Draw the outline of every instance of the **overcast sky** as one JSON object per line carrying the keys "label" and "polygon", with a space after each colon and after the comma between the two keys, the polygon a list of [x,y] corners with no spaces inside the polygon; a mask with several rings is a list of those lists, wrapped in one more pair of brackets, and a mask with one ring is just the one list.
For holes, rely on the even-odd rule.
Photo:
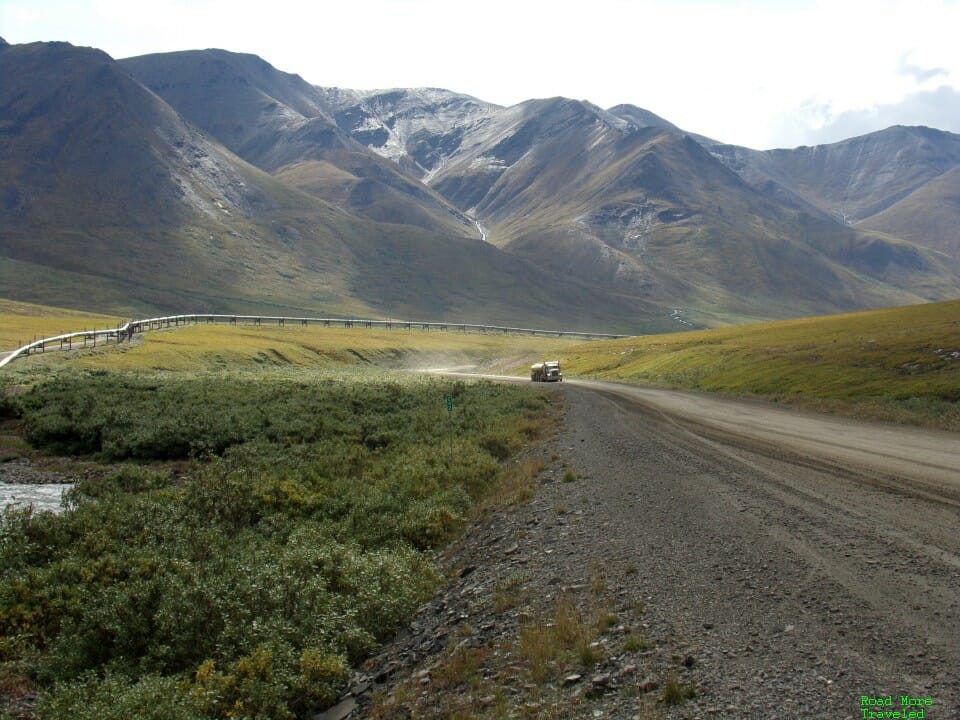
{"label": "overcast sky", "polygon": [[626,103],[645,108],[686,129],[721,141],[762,149],[831,142],[896,124],[919,124],[960,132],[960,4],[957,0],[592,0],[569,2],[562,0],[310,0],[291,0],[0,0],[0,35],[11,43],[57,40],[97,47],[118,58],[149,53],[212,47],[257,54],[281,70],[297,73],[313,84],[363,89],[428,86],[446,88],[504,105],[555,95],[588,100],[603,107]]}

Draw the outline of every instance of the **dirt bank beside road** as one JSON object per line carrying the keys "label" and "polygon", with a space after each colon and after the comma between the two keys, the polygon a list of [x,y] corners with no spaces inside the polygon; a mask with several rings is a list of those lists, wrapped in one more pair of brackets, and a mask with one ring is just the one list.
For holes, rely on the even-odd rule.
{"label": "dirt bank beside road", "polygon": [[[445,560],[453,576],[450,587],[421,613],[412,631],[369,667],[372,676],[381,675],[383,707],[417,706],[426,717],[442,714],[440,698],[455,695],[480,718],[506,706],[527,717],[692,718],[863,717],[861,697],[930,699],[924,715],[935,720],[960,718],[960,439],[956,435],[822,417],[763,404],[591,383],[564,383],[556,388],[566,407],[559,433],[533,451],[547,466],[534,499],[483,520]],[[562,668],[561,676],[533,677],[520,643],[525,629],[551,613],[561,596],[574,599],[586,617],[604,613],[617,618],[595,636],[599,663]],[[451,665],[457,645],[477,650],[470,682],[455,684],[441,670]],[[664,698],[670,681],[696,694],[671,705]],[[567,469],[577,474],[573,482],[560,481]],[[501,602],[506,588],[513,594],[511,603]]]}

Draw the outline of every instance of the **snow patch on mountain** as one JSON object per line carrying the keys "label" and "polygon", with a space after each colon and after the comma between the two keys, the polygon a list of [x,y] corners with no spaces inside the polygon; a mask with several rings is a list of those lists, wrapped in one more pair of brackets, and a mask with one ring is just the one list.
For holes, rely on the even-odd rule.
{"label": "snow patch on mountain", "polygon": [[631,132],[637,128],[634,124],[599,107],[588,102],[583,103],[589,112],[595,115],[601,123],[622,133],[626,133]]}
{"label": "snow patch on mountain", "polygon": [[383,144],[378,146],[372,145],[368,146],[370,150],[387,159],[397,162],[407,155],[406,149],[400,140],[395,134],[391,133]]}
{"label": "snow patch on mountain", "polygon": [[337,117],[342,129],[363,139],[364,144],[379,155],[398,162],[405,159],[412,160],[423,174],[422,180],[426,182],[443,166],[445,157],[456,151],[464,128],[481,121],[501,108],[472,97],[437,88],[384,89],[368,90],[346,90],[335,88],[317,88],[328,105],[328,111]]}
{"label": "snow patch on mountain", "polygon": [[470,170],[478,170],[484,172],[498,172],[503,170],[507,167],[504,161],[494,156],[484,155],[480,155],[472,160],[469,165]]}
{"label": "snow patch on mountain", "polygon": [[504,171],[513,164],[490,153],[490,149],[508,143],[530,119],[530,110],[522,105],[517,105],[468,119],[458,129],[460,136],[456,151],[447,158],[441,166],[434,169],[423,181],[432,184],[448,173],[459,172],[461,168],[488,173],[496,173]]}
{"label": "snow patch on mountain", "polygon": [[605,125],[598,122],[592,133],[592,136],[589,142],[588,150],[592,150],[607,140],[609,133],[609,128]]}

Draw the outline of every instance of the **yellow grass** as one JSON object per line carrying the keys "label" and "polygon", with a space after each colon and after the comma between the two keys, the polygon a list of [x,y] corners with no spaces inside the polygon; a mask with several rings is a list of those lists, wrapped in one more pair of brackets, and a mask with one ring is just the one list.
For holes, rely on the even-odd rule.
{"label": "yellow grass", "polygon": [[38,339],[75,331],[110,328],[127,321],[127,319],[45,306],[23,302],[0,299],[0,351],[11,350]]}
{"label": "yellow grass", "polygon": [[[526,366],[577,342],[572,339],[512,335],[463,333],[455,331],[347,328],[289,325],[285,327],[242,325],[199,325],[142,333],[132,345],[90,347],[67,353],[51,352],[16,361],[18,368],[25,363],[68,363],[73,366],[121,369],[208,370],[268,366],[323,366],[347,363],[408,367],[483,366],[485,371],[499,372],[505,364]],[[0,350],[10,350],[37,339],[74,331],[115,327],[131,318],[118,318],[0,299]]]}
{"label": "yellow grass", "polygon": [[545,354],[555,354],[576,341],[555,338],[396,329],[332,328],[314,326],[260,327],[252,326],[196,325],[177,329],[150,331],[138,336],[132,345],[110,346],[64,353],[36,355],[16,363],[68,363],[73,366],[116,369],[211,370],[265,367],[299,367],[355,364],[407,368],[415,368],[483,365],[486,370],[497,370],[499,358],[507,357],[513,361],[526,363]]}
{"label": "yellow grass", "polygon": [[960,417],[960,301],[945,302],[693,332],[579,344],[559,353],[566,375],[579,375],[665,386],[801,401],[839,410],[851,405],[871,408],[867,415],[898,420],[900,411],[917,412],[935,421],[948,415],[946,426],[952,426]]}
{"label": "yellow grass", "polygon": [[[559,357],[567,377],[595,377],[638,383],[771,398],[872,417],[960,428],[960,300],[896,308],[690,332],[591,342],[545,337],[411,330],[205,325],[145,333],[131,346],[35,356],[26,363],[68,363],[81,366],[126,369],[207,370],[235,368],[328,366],[346,363],[401,368],[471,366],[480,371],[526,375],[531,361]],[[47,335],[88,328],[114,326],[121,319],[0,301],[0,341],[16,336]]]}

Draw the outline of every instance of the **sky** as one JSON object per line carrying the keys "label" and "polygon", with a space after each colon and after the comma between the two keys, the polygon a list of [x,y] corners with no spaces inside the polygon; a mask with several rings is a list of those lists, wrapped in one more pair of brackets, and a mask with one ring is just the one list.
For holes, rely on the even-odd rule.
{"label": "sky", "polygon": [[560,95],[605,107],[628,103],[649,110],[686,130],[724,142],[760,149],[829,143],[898,124],[929,126],[960,133],[960,0],[481,0],[267,0],[0,0],[0,36],[10,43],[61,40],[102,49],[115,58],[211,47],[259,55],[278,69],[298,74],[315,85],[366,89],[400,87],[441,87],[502,105]]}

